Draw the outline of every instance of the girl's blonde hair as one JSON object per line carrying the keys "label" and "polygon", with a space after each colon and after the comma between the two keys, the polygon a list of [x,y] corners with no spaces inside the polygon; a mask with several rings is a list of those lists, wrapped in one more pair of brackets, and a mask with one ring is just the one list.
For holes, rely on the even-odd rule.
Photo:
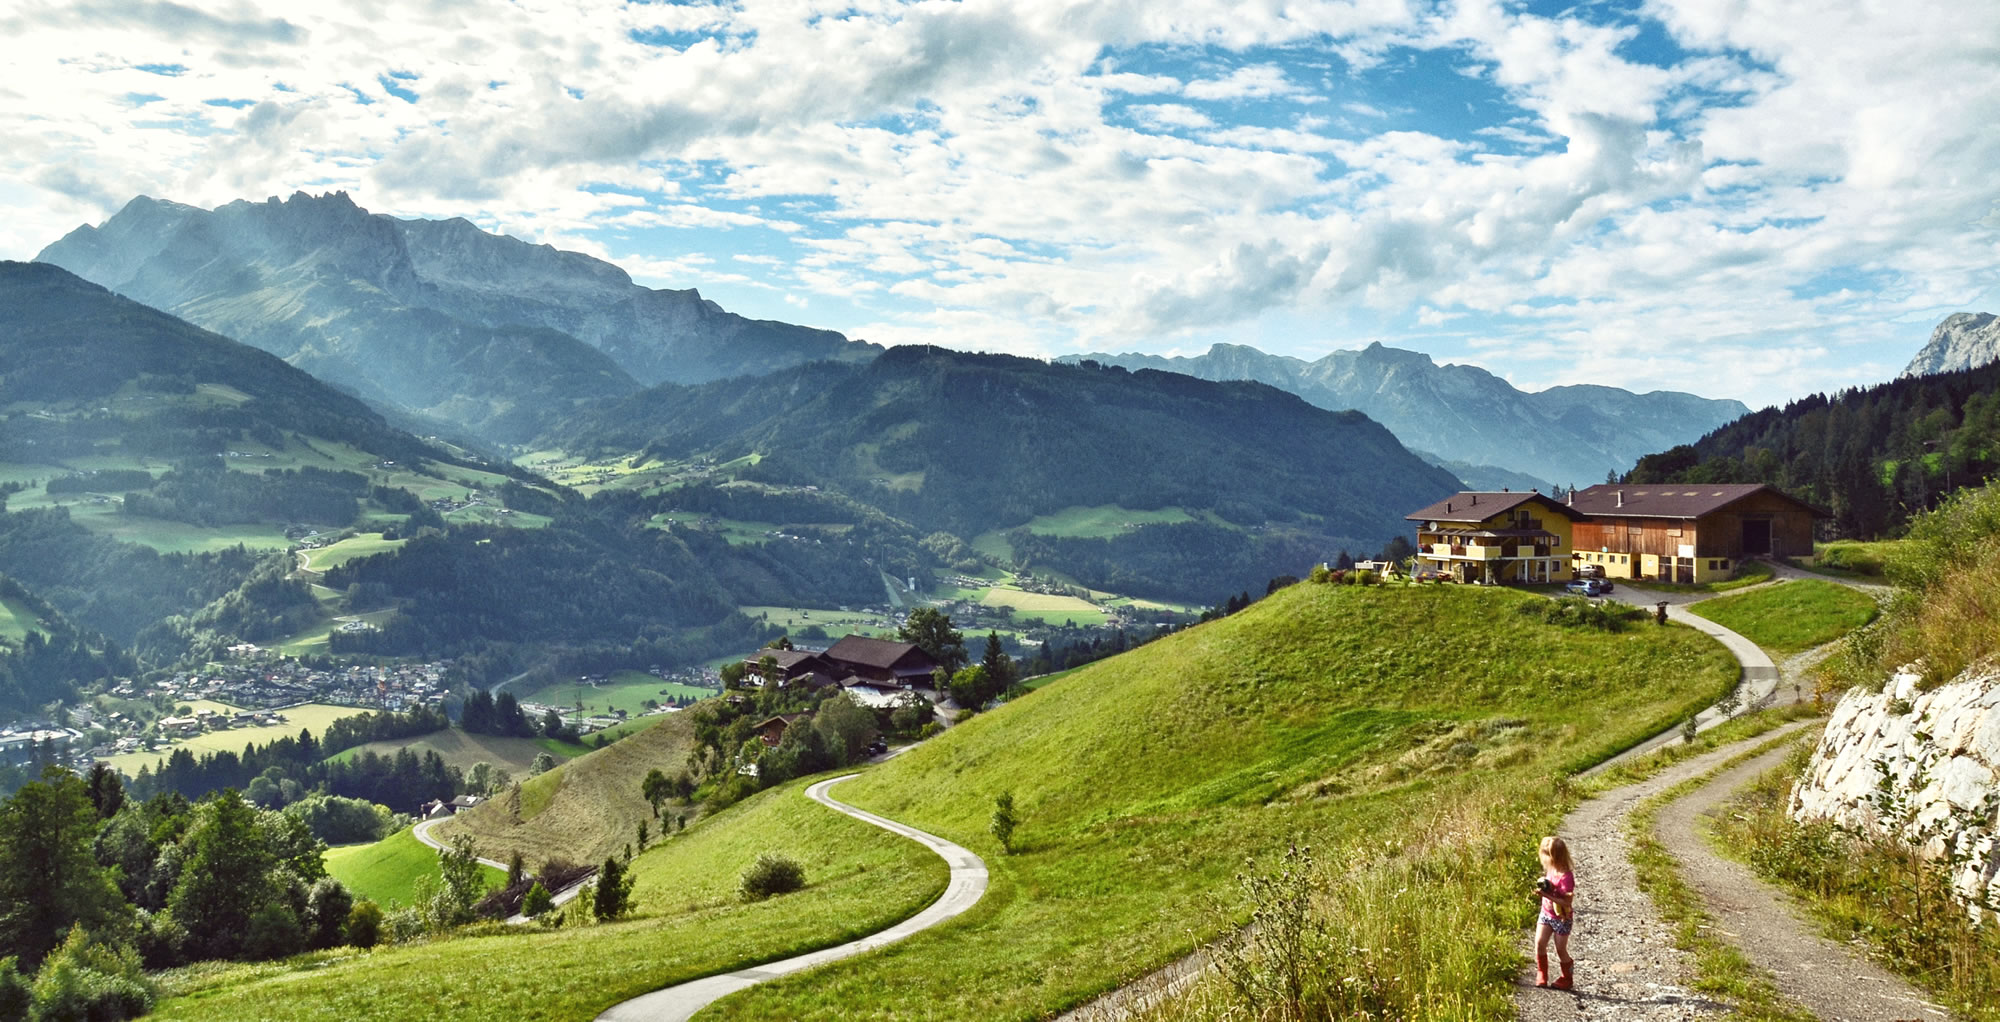
{"label": "girl's blonde hair", "polygon": [[1539,848],[1540,859],[1546,868],[1554,868],[1566,873],[1573,872],[1571,856],[1565,842],[1558,836],[1547,836],[1541,842]]}

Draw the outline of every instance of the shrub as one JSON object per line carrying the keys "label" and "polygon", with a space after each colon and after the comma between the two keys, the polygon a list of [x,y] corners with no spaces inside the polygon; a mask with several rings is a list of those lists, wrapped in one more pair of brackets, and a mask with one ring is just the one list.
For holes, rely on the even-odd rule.
{"label": "shrub", "polygon": [[358,948],[372,948],[379,940],[383,925],[383,911],[374,901],[362,900],[355,904],[349,914],[346,927],[346,937],[348,944]]}
{"label": "shrub", "polygon": [[1331,571],[1325,563],[1317,565],[1309,572],[1308,581],[1314,584],[1325,584],[1330,581]]}
{"label": "shrub", "polygon": [[128,949],[117,948],[92,941],[81,927],[74,927],[63,944],[43,962],[32,988],[32,1017],[42,1021],[115,1022],[144,1015],[152,1005],[154,989],[142,972],[137,955]]}
{"label": "shrub", "polygon": [[1003,850],[1011,854],[1012,850],[1011,839],[1018,823],[1018,817],[1011,791],[1002,791],[995,799],[995,808],[990,820],[989,829],[1001,845]]}
{"label": "shrub", "polygon": [[551,892],[538,880],[532,883],[523,899],[521,909],[522,914],[530,918],[538,918],[553,907]]}
{"label": "shrub", "polygon": [[305,934],[297,917],[288,906],[279,902],[268,902],[256,910],[249,919],[243,946],[243,955],[255,959],[279,959],[298,953],[305,946]]}
{"label": "shrub", "polygon": [[354,898],[337,879],[323,878],[312,885],[307,900],[306,934],[308,946],[314,949],[326,949],[342,943],[345,929],[354,906]]}
{"label": "shrub", "polygon": [[743,901],[760,901],[775,895],[801,890],[806,884],[804,870],[796,861],[782,855],[767,852],[762,854],[742,873],[740,890]]}
{"label": "shrub", "polygon": [[415,907],[393,909],[382,917],[380,935],[385,936],[391,943],[403,943],[415,940],[428,932],[424,914]]}
{"label": "shrub", "polygon": [[614,920],[630,912],[636,905],[631,893],[636,878],[620,861],[615,855],[607,858],[600,868],[592,899],[592,913],[599,922]]}
{"label": "shrub", "polygon": [[935,720],[931,720],[918,730],[916,737],[918,741],[927,740],[941,734],[944,730],[943,725]]}
{"label": "shrub", "polygon": [[18,970],[16,957],[0,958],[0,1019],[27,1019],[32,999],[32,990],[26,979]]}

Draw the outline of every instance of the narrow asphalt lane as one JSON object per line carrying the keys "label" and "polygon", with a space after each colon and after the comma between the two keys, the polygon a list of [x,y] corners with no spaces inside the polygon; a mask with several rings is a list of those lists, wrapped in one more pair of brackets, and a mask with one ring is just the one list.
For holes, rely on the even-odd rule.
{"label": "narrow asphalt lane", "polygon": [[931,834],[839,802],[826,794],[829,788],[856,775],[850,774],[816,783],[806,790],[807,796],[835,810],[932,848],[950,867],[950,883],[941,897],[920,913],[886,929],[859,940],[786,959],[695,980],[662,989],[619,1004],[597,1016],[597,1022],[684,1022],[704,1007],[718,999],[761,982],[853,956],[893,943],[966,912],[980,900],[988,886],[988,871],[982,859],[969,850]]}

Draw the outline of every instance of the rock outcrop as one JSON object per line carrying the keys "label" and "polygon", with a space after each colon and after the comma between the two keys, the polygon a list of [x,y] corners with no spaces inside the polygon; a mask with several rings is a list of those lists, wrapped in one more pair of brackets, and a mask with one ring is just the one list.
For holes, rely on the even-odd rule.
{"label": "rock outcrop", "polygon": [[1946,318],[1938,324],[1928,342],[1911,361],[1903,372],[1903,376],[1917,376],[1976,368],[2000,359],[2000,318],[1990,313],[1957,313]]}
{"label": "rock outcrop", "polygon": [[1907,668],[1895,675],[1886,691],[1855,689],[1839,702],[1807,770],[1792,792],[1791,813],[1795,820],[1826,819],[1846,827],[1884,832],[1900,831],[1903,839],[1922,844],[1931,858],[1956,857],[1952,881],[1969,903],[1983,897],[2000,902],[2000,855],[1995,855],[1995,834],[2000,831],[2000,666],[1971,669],[1949,684],[1919,692],[1920,676]]}

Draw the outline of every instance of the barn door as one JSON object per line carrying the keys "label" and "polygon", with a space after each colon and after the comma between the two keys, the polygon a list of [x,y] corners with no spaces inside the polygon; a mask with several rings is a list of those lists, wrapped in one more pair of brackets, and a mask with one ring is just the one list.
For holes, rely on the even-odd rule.
{"label": "barn door", "polygon": [[1742,542],[1744,556],[1759,555],[1767,555],[1771,553],[1771,524],[1769,520],[1747,520],[1742,521]]}

